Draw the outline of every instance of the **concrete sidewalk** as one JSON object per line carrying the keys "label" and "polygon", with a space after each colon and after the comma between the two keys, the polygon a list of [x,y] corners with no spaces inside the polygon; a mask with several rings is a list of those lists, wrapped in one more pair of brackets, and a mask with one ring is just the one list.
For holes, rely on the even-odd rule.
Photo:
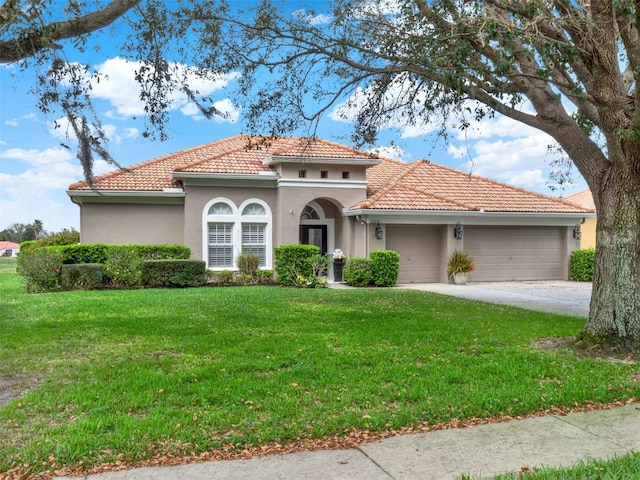
{"label": "concrete sidewalk", "polygon": [[220,461],[169,467],[144,468],[87,476],[86,480],[161,480],[188,479],[192,480],[289,479],[322,480],[326,479],[363,480],[418,479],[441,480],[455,479],[466,473],[489,478],[498,474],[543,466],[567,466],[588,458],[606,458],[640,450],[640,403],[611,409],[564,415],[551,415],[501,423],[399,436],[362,445],[356,449],[337,451],[323,451],[260,457],[248,460]]}

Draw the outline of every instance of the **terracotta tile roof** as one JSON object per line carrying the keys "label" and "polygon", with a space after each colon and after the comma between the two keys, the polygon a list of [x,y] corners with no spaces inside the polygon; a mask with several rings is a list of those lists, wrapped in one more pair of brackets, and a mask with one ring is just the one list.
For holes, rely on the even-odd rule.
{"label": "terracotta tile roof", "polygon": [[[114,190],[119,191],[161,191],[165,188],[175,188],[181,185],[171,177],[172,172],[235,174],[257,174],[261,172],[274,172],[272,167],[263,165],[262,161],[273,155],[284,156],[334,158],[360,158],[364,159],[377,158],[368,153],[359,151],[336,143],[320,139],[306,139],[294,137],[286,137],[271,139],[266,137],[246,135],[237,135],[232,137],[156,158],[127,168],[95,177],[93,188],[100,191]],[[88,182],[82,181],[71,185],[68,190],[91,190]]]}
{"label": "terracotta tile roof", "polygon": [[9,241],[0,241],[0,250],[12,249],[17,249],[21,246],[17,243],[16,243]]}
{"label": "terracotta tile roof", "polygon": [[569,202],[577,205],[583,208],[588,209],[595,212],[595,205],[592,194],[589,189],[587,189],[568,196],[564,199]]}
{"label": "terracotta tile roof", "polygon": [[565,213],[584,212],[588,210],[557,198],[548,196],[526,190],[423,160],[406,164],[391,160],[384,159],[381,164],[368,169],[367,178],[370,182],[368,199],[352,207],[351,210],[368,209],[452,210],[463,211],[508,212],[526,212]]}
{"label": "terracotta tile roof", "polygon": [[[351,210],[368,209],[442,211],[540,212],[570,213],[593,211],[557,198],[543,195],[456,170],[424,160],[407,163],[381,158],[381,164],[367,168],[367,200],[351,207]],[[95,177],[93,188],[99,191],[161,191],[165,188],[180,188],[180,182],[172,178],[172,172],[257,175],[261,172],[276,172],[271,166],[262,163],[271,156],[322,158],[370,159],[377,156],[326,140],[285,137],[272,139],[258,136],[237,135],[228,138],[167,155],[117,171]],[[92,190],[86,181],[71,184],[69,190]]]}

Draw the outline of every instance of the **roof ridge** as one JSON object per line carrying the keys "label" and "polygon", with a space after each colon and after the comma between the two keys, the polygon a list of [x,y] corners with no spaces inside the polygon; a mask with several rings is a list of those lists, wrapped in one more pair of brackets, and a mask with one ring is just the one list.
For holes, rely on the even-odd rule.
{"label": "roof ridge", "polygon": [[[297,140],[301,144],[296,146],[308,147],[313,142],[321,143],[327,146],[331,146],[343,151],[347,151],[358,156],[366,156],[370,158],[381,158],[378,154],[361,150],[342,144],[313,135],[308,137],[300,136],[292,136],[274,137],[278,140]],[[272,151],[272,155],[282,155],[283,153],[284,145],[281,149]],[[302,144],[306,142],[306,146]]]}
{"label": "roof ridge", "polygon": [[[247,149],[247,145],[241,145],[241,146],[227,150],[211,156],[205,158],[197,159],[185,164],[180,164],[175,166],[174,171],[182,171],[189,168],[207,161],[244,150],[248,151]],[[237,137],[242,137],[249,138],[254,137],[257,135],[238,134],[228,138],[216,141],[200,146],[205,147],[216,143],[229,142]],[[185,151],[183,151],[176,153],[181,153]]]}

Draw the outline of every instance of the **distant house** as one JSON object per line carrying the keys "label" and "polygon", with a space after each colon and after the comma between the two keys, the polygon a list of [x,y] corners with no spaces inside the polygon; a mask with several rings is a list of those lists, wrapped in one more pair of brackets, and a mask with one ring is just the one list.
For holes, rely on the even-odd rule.
{"label": "distant house", "polygon": [[372,250],[389,249],[401,253],[399,282],[448,282],[446,259],[453,249],[465,249],[475,258],[476,266],[472,281],[568,279],[568,254],[580,246],[573,229],[594,212],[563,200],[510,186],[423,160],[406,163],[383,158],[322,139],[283,138],[269,139],[257,136],[240,135],[177,152],[96,177],[92,186],[83,181],[70,185],[68,195],[80,208],[81,243],[179,243],[190,247],[194,259],[203,259],[210,269],[235,269],[235,258],[244,251],[258,254],[262,268],[274,268],[273,247],[289,244],[315,244],[328,254],[339,247],[348,256],[367,256]]}
{"label": "distant house", "polygon": [[[597,219],[595,215],[590,217],[586,217],[581,225],[580,231],[581,229],[580,249],[595,248],[596,242],[596,231]],[[589,189],[581,191],[567,197],[566,200],[582,207],[592,212],[596,213],[595,206],[592,195]]]}
{"label": "distant house", "polygon": [[18,255],[20,248],[20,244],[8,241],[0,241],[0,256],[4,256],[15,257]]}

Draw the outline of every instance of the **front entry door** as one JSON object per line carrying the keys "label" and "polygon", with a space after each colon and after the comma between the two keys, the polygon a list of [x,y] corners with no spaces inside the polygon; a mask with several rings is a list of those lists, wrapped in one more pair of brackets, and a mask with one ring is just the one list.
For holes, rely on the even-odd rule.
{"label": "front entry door", "polygon": [[323,255],[327,253],[327,225],[300,225],[300,244],[316,245],[320,248]]}

